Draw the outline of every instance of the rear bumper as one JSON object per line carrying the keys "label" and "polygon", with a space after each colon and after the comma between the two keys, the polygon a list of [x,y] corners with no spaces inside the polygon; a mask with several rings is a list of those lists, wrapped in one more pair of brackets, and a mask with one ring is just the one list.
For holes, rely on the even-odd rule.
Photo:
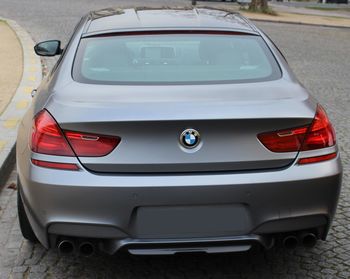
{"label": "rear bumper", "polygon": [[231,243],[241,244],[242,238],[251,238],[249,242],[258,242],[268,248],[271,240],[260,237],[272,234],[316,228],[320,228],[320,237],[325,239],[336,209],[341,185],[342,170],[340,157],[329,161],[302,166],[294,165],[282,170],[224,174],[170,175],[102,175],[93,174],[83,169],[77,172],[52,170],[38,167],[22,160],[18,164],[18,172],[22,187],[21,192],[26,211],[35,233],[42,244],[48,248],[54,245],[49,237],[59,235],[88,238],[106,239],[106,252],[113,253],[124,246],[130,249],[141,246],[154,244],[179,245],[187,242],[210,243],[229,237]]}

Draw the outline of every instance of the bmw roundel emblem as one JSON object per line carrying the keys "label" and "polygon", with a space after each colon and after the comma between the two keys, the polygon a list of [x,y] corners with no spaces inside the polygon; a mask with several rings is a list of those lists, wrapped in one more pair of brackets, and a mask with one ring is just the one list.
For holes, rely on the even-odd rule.
{"label": "bmw roundel emblem", "polygon": [[181,134],[180,138],[180,142],[184,147],[189,148],[195,148],[200,142],[200,136],[199,132],[194,129],[185,129]]}

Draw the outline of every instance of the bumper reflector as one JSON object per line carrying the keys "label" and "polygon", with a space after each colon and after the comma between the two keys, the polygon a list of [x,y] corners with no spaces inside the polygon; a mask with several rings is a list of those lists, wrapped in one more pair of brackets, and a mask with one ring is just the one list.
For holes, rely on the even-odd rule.
{"label": "bumper reflector", "polygon": [[43,161],[39,160],[31,159],[32,163],[37,166],[47,168],[64,170],[77,171],[79,170],[79,167],[75,164],[67,163],[63,163],[51,162]]}
{"label": "bumper reflector", "polygon": [[303,158],[298,161],[298,164],[308,164],[320,162],[329,160],[333,159],[337,156],[337,152],[329,154],[320,156],[305,158]]}

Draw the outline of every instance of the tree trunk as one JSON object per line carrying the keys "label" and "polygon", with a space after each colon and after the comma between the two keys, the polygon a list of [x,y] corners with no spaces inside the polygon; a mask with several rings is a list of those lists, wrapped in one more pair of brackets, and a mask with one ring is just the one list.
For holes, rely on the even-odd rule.
{"label": "tree trunk", "polygon": [[263,12],[267,10],[268,8],[268,1],[266,0],[252,0],[249,6],[249,10],[256,11],[261,11]]}

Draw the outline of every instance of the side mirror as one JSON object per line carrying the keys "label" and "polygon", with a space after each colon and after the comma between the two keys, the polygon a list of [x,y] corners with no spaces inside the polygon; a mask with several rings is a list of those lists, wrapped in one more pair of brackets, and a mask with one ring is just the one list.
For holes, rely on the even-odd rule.
{"label": "side mirror", "polygon": [[63,50],[61,48],[61,42],[58,40],[51,40],[49,41],[45,41],[37,44],[34,48],[35,53],[40,56],[52,56],[59,55],[61,54]]}

